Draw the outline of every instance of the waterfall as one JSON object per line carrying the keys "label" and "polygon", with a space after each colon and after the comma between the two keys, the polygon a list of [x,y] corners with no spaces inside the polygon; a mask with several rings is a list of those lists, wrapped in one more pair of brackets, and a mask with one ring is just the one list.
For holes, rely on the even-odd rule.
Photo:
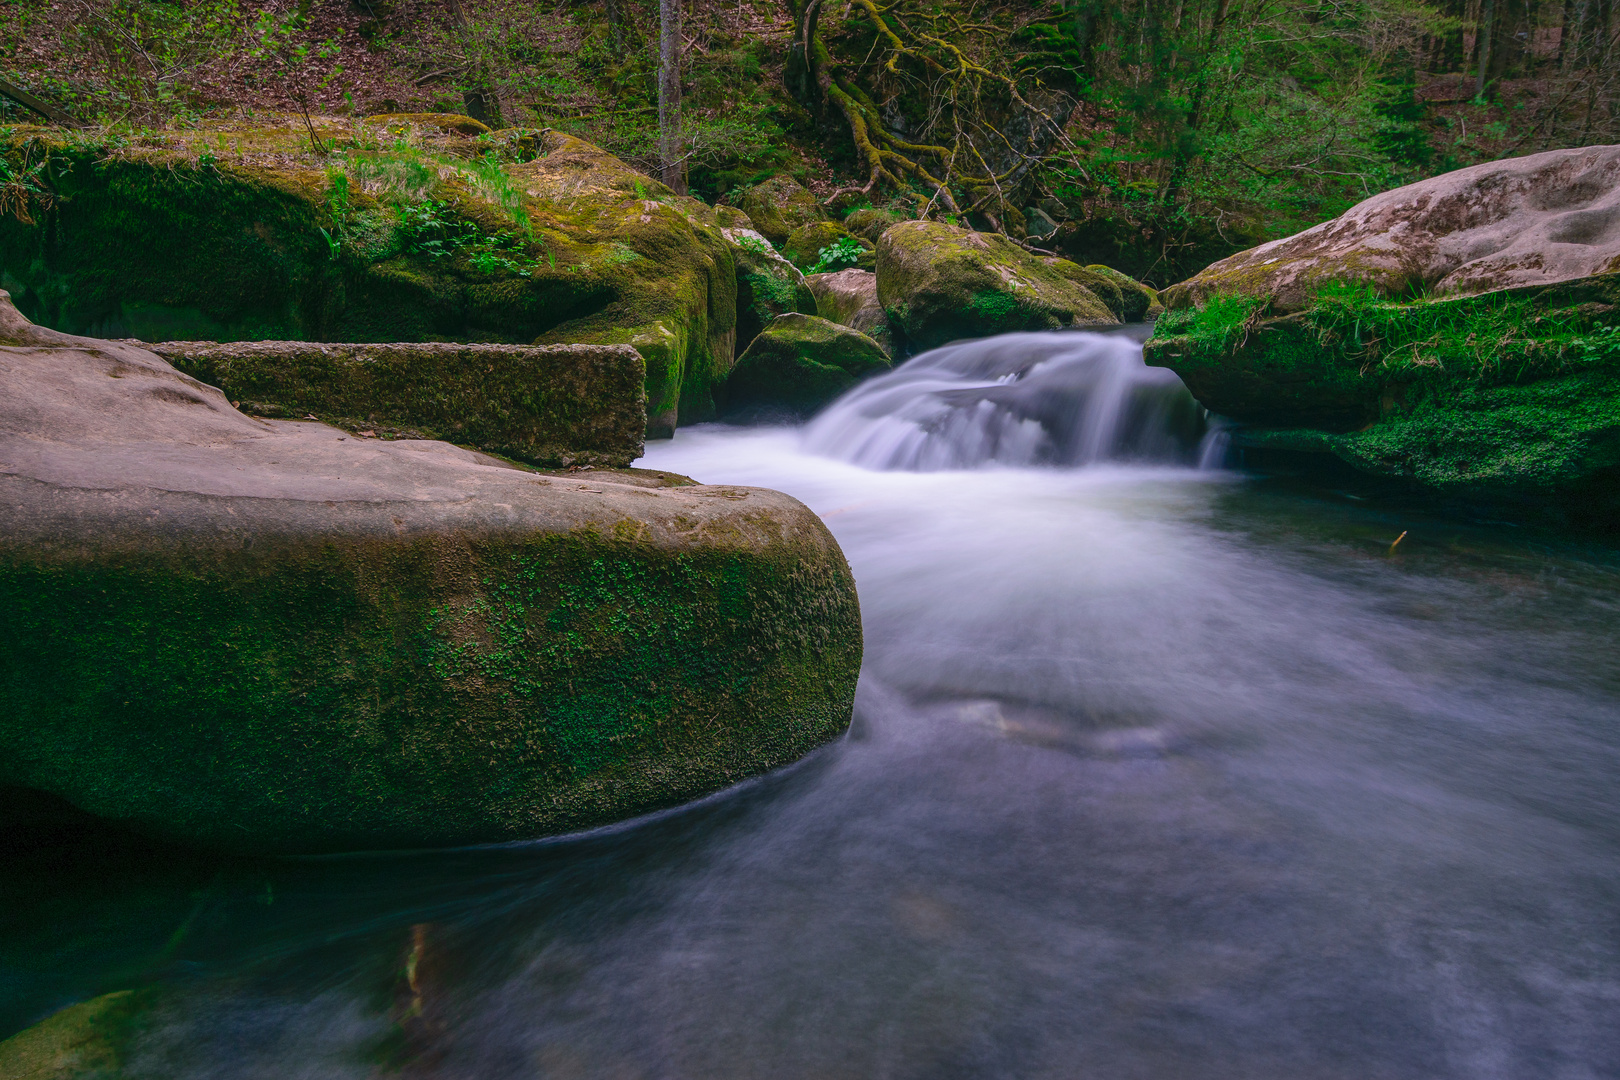
{"label": "waterfall", "polygon": [[1010,334],[948,345],[919,355],[889,373],[860,384],[826,408],[805,430],[805,447],[811,451],[876,469],[922,471],[971,468],[989,464],[1009,466],[1078,466],[1103,462],[1133,462],[1218,468],[1224,460],[1225,436],[1173,372],[1145,365],[1141,344],[1127,335],[1072,331]]}

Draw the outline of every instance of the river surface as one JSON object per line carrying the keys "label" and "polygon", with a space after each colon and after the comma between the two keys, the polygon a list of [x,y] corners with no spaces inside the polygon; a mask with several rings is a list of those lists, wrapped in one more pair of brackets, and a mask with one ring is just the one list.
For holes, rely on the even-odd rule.
{"label": "river surface", "polygon": [[859,582],[867,652],[851,733],[792,768],[653,819],[580,837],[492,849],[263,863],[127,849],[104,840],[0,860],[0,1036],[74,1001],[134,985],[161,987],[153,1021],[128,1067],[134,1077],[753,1078],[1105,1078],[1111,1080],[1620,1078],[1620,558],[1613,547],[1486,521],[1439,517],[1356,493],[1221,470],[1221,435],[1121,338],[1068,336],[932,357],[865,387],[805,428],[689,427],[640,463],[716,482],[773,486],[806,501],[837,535]]}

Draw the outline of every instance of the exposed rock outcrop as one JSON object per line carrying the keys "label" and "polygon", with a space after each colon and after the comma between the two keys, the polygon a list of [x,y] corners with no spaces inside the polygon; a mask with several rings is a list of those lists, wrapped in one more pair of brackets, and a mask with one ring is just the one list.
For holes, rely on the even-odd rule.
{"label": "exposed rock outcrop", "polygon": [[858,331],[870,337],[890,356],[894,355],[892,339],[887,316],[878,298],[876,274],[869,271],[852,268],[834,272],[807,276],[805,280],[815,298],[818,314],[823,318]]}
{"label": "exposed rock outcrop", "polygon": [[362,440],[322,424],[247,418],[219,393],[132,344],[72,337],[29,325],[0,297],[0,785],[49,793],[85,811],[168,839],[262,853],[444,845],[538,836],[597,825],[689,799],[790,761],[845,729],[860,661],[860,618],[849,570],[825,526],[785,494],[749,488],[631,486],[593,472],[544,477],[441,442]]}
{"label": "exposed rock outcrop", "polygon": [[[877,245],[877,290],[891,325],[903,333],[907,347],[916,352],[955,340],[1015,331],[1072,328],[1118,324],[1120,318],[1084,283],[1088,280],[1103,280],[1072,263],[1034,256],[998,234],[980,233],[932,221],[911,221],[894,225],[883,233]],[[1118,289],[1109,282],[1105,287],[1117,295]]]}
{"label": "exposed rock outcrop", "polygon": [[244,412],[263,417],[318,418],[344,427],[447,440],[543,466],[627,466],[642,454],[646,419],[644,387],[645,365],[632,347],[581,345],[521,346],[437,343],[327,344],[304,342],[166,342],[149,348],[181,371],[220,389]]}
{"label": "exposed rock outcrop", "polygon": [[726,383],[722,396],[724,417],[736,420],[801,418],[809,416],[866,377],[890,369],[889,358],[875,341],[860,332],[818,317],[790,313],[777,319],[759,335],[739,360]]}
{"label": "exposed rock outcrop", "polygon": [[1308,308],[1319,288],[1332,283],[1363,282],[1384,299],[1471,294],[1527,285],[1545,285],[1620,269],[1620,145],[1551,151],[1469,167],[1373,196],[1326,223],[1220,260],[1188,280],[1163,292],[1166,307],[1185,307],[1225,293],[1267,298],[1277,314]]}

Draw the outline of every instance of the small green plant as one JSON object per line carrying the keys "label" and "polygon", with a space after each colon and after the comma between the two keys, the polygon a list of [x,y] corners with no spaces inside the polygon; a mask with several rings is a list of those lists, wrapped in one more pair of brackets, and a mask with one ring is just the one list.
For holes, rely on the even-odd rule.
{"label": "small green plant", "polygon": [[817,262],[810,268],[809,272],[815,274],[858,265],[863,249],[860,243],[855,238],[846,236],[839,239],[819,250]]}
{"label": "small green plant", "polygon": [[754,234],[745,234],[736,241],[738,247],[753,253],[763,255],[770,255],[775,254],[775,248],[761,236]]}

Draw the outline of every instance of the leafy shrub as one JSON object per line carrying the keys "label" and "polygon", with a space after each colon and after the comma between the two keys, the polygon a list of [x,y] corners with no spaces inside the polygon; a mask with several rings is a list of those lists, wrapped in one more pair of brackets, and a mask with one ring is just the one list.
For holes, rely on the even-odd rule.
{"label": "leafy shrub", "polygon": [[845,236],[818,250],[818,260],[810,269],[810,274],[822,273],[858,265],[863,249],[860,243],[855,238]]}

